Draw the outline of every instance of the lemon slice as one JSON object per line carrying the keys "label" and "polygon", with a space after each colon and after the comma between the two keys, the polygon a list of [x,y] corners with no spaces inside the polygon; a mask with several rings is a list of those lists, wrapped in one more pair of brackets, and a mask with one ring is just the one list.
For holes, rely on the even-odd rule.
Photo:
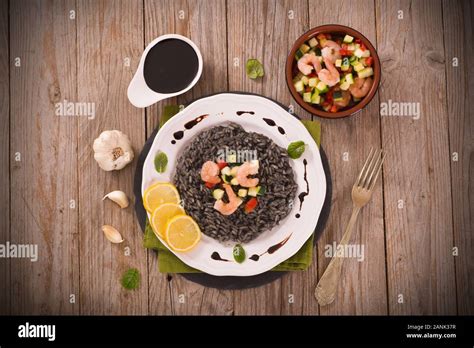
{"label": "lemon slice", "polygon": [[173,184],[166,182],[159,182],[152,185],[145,190],[143,197],[143,204],[146,210],[151,213],[157,208],[161,205],[165,203],[171,203],[178,204],[180,200],[179,194],[176,188]]}
{"label": "lemon slice", "polygon": [[184,209],[180,205],[173,203],[164,203],[154,210],[151,217],[150,221],[154,231],[156,235],[166,240],[166,230],[169,220],[174,217],[178,215],[185,215]]}
{"label": "lemon slice", "polygon": [[168,223],[166,231],[166,241],[172,250],[182,252],[187,251],[192,249],[200,241],[201,237],[201,232],[199,227],[197,223],[190,216],[184,215],[179,215],[172,218]]}

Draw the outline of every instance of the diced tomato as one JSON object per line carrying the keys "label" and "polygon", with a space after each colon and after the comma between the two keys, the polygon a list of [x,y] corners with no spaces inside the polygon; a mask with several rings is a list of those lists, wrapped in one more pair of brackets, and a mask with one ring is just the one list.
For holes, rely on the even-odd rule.
{"label": "diced tomato", "polygon": [[346,49],[342,48],[339,52],[341,56],[351,56],[352,54],[352,52]]}
{"label": "diced tomato", "polygon": [[205,182],[205,186],[210,189],[212,189],[216,184],[211,183],[207,182]]}
{"label": "diced tomato", "polygon": [[220,170],[226,167],[227,165],[228,167],[228,163],[224,161],[218,161],[217,164]]}
{"label": "diced tomato", "polygon": [[327,39],[331,39],[332,38],[331,34],[325,34]]}
{"label": "diced tomato", "polygon": [[346,43],[342,43],[341,48],[343,49],[347,49],[348,47],[348,45]]}
{"label": "diced tomato", "polygon": [[322,33],[321,33],[317,35],[317,37],[319,40],[324,39],[326,39],[326,35]]}
{"label": "diced tomato", "polygon": [[357,38],[355,39],[355,43],[361,44],[362,43],[361,39]]}
{"label": "diced tomato", "polygon": [[326,107],[330,105],[332,103],[329,103],[326,99],[322,104],[323,107]]}
{"label": "diced tomato", "polygon": [[246,213],[250,213],[257,207],[258,203],[258,202],[257,198],[253,197],[246,203],[244,209]]}
{"label": "diced tomato", "polygon": [[308,75],[307,74],[308,78],[317,77],[316,71],[315,73],[314,71],[312,72]]}
{"label": "diced tomato", "polygon": [[330,110],[330,112],[334,113],[338,111],[338,109],[336,105],[333,105]]}
{"label": "diced tomato", "polygon": [[311,92],[312,88],[308,86],[305,88],[305,92]]}
{"label": "diced tomato", "polygon": [[365,64],[368,66],[372,66],[373,62],[373,57],[366,57],[365,60]]}
{"label": "diced tomato", "polygon": [[367,49],[365,45],[362,43],[360,43],[360,48],[363,52],[364,51]]}

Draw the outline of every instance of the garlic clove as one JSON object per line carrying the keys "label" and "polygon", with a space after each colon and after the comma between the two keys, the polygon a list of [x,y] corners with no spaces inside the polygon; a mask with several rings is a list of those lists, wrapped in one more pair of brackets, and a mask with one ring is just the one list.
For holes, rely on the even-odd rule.
{"label": "garlic clove", "polygon": [[106,237],[110,242],[118,244],[118,243],[122,243],[124,240],[119,232],[113,227],[109,225],[103,225],[102,227],[102,231],[103,231]]}
{"label": "garlic clove", "polygon": [[123,191],[116,190],[111,192],[104,196],[102,200],[104,200],[108,198],[120,206],[122,209],[128,207],[129,203],[129,199]]}

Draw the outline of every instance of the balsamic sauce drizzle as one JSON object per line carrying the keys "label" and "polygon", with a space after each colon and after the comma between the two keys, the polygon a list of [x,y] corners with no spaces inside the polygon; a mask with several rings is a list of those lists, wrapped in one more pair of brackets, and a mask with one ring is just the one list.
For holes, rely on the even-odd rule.
{"label": "balsamic sauce drizzle", "polygon": [[222,258],[218,252],[213,252],[211,256],[212,259],[218,261],[220,261],[229,262],[230,260]]}
{"label": "balsamic sauce drizzle", "polygon": [[267,118],[263,118],[263,121],[267,123],[267,125],[271,126],[272,127],[277,126],[278,131],[283,135],[286,133],[283,127],[277,125],[275,121],[271,119]]}
{"label": "balsamic sauce drizzle", "polygon": [[175,145],[177,140],[181,140],[184,136],[184,131],[192,129],[192,128],[204,119],[209,116],[208,114],[204,114],[184,124],[184,128],[186,129],[177,131],[173,134],[174,139],[170,142]]}
{"label": "balsamic sauce drizzle", "polygon": [[259,255],[258,254],[254,254],[248,258],[251,260],[256,261],[257,261],[261,258],[260,257],[268,253],[268,254],[272,254],[282,247],[288,241],[292,235],[292,233],[280,242],[274,245],[269,247],[266,251]]}
{"label": "balsamic sauce drizzle", "polygon": [[244,114],[248,114],[253,115],[256,113],[253,111],[238,111],[235,113],[239,116],[242,116]]}
{"label": "balsamic sauce drizzle", "polygon": [[[306,183],[306,190],[305,192],[301,192],[298,196],[298,198],[300,202],[299,210],[301,213],[302,206],[305,198],[309,193],[310,189],[309,187],[309,183],[307,179],[307,160],[305,159],[303,160],[304,168],[304,180]],[[301,217],[300,216],[300,214],[299,213],[294,216],[297,218]]]}

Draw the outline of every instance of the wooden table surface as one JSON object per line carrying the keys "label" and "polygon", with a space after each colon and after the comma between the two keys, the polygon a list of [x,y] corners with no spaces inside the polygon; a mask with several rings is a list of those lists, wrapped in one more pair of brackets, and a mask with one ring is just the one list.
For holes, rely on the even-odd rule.
{"label": "wooden table surface", "polygon": [[[0,258],[0,314],[267,314],[322,315],[345,314],[474,314],[474,146],[473,91],[473,28],[474,6],[470,1],[294,0],[242,1],[238,0],[36,1],[0,1],[0,101],[0,178],[0,243],[38,244],[39,260]],[[250,290],[222,291],[197,285],[177,275],[159,274],[156,254],[143,249],[141,231],[132,206],[123,210],[101,200],[106,192],[120,188],[132,197],[132,184],[136,161],[119,172],[103,172],[93,158],[92,141],[105,129],[118,129],[129,135],[137,155],[157,124],[165,104],[180,104],[210,93],[225,91],[255,92],[295,107],[295,112],[305,118],[313,117],[295,105],[285,83],[284,67],[287,54],[294,40],[311,27],[331,23],[346,24],[365,34],[377,48],[382,64],[382,83],[373,101],[357,116],[339,120],[322,120],[322,144],[328,156],[333,179],[332,211],[311,266],[307,271],[289,273],[271,284]],[[201,49],[204,61],[203,77],[190,92],[142,110],[131,106],[125,93],[147,42],[164,33],[179,33],[192,39]],[[326,245],[340,240],[351,211],[350,188],[371,147],[383,147],[387,154],[382,177],[370,204],[364,208],[357,222],[352,241],[365,247],[365,260],[346,259],[335,303],[320,308],[313,295],[316,283],[330,261],[324,254]],[[96,118],[55,116],[55,104],[64,101],[95,103]],[[420,104],[420,118],[380,116],[380,103],[390,101],[398,103],[411,102]],[[132,266],[141,270],[142,287],[132,292],[122,289],[119,280],[123,272]],[[247,58],[257,58],[264,63],[266,74],[262,81],[247,79],[244,68]],[[100,229],[104,223],[117,226],[127,241],[115,246],[105,239]]]}

